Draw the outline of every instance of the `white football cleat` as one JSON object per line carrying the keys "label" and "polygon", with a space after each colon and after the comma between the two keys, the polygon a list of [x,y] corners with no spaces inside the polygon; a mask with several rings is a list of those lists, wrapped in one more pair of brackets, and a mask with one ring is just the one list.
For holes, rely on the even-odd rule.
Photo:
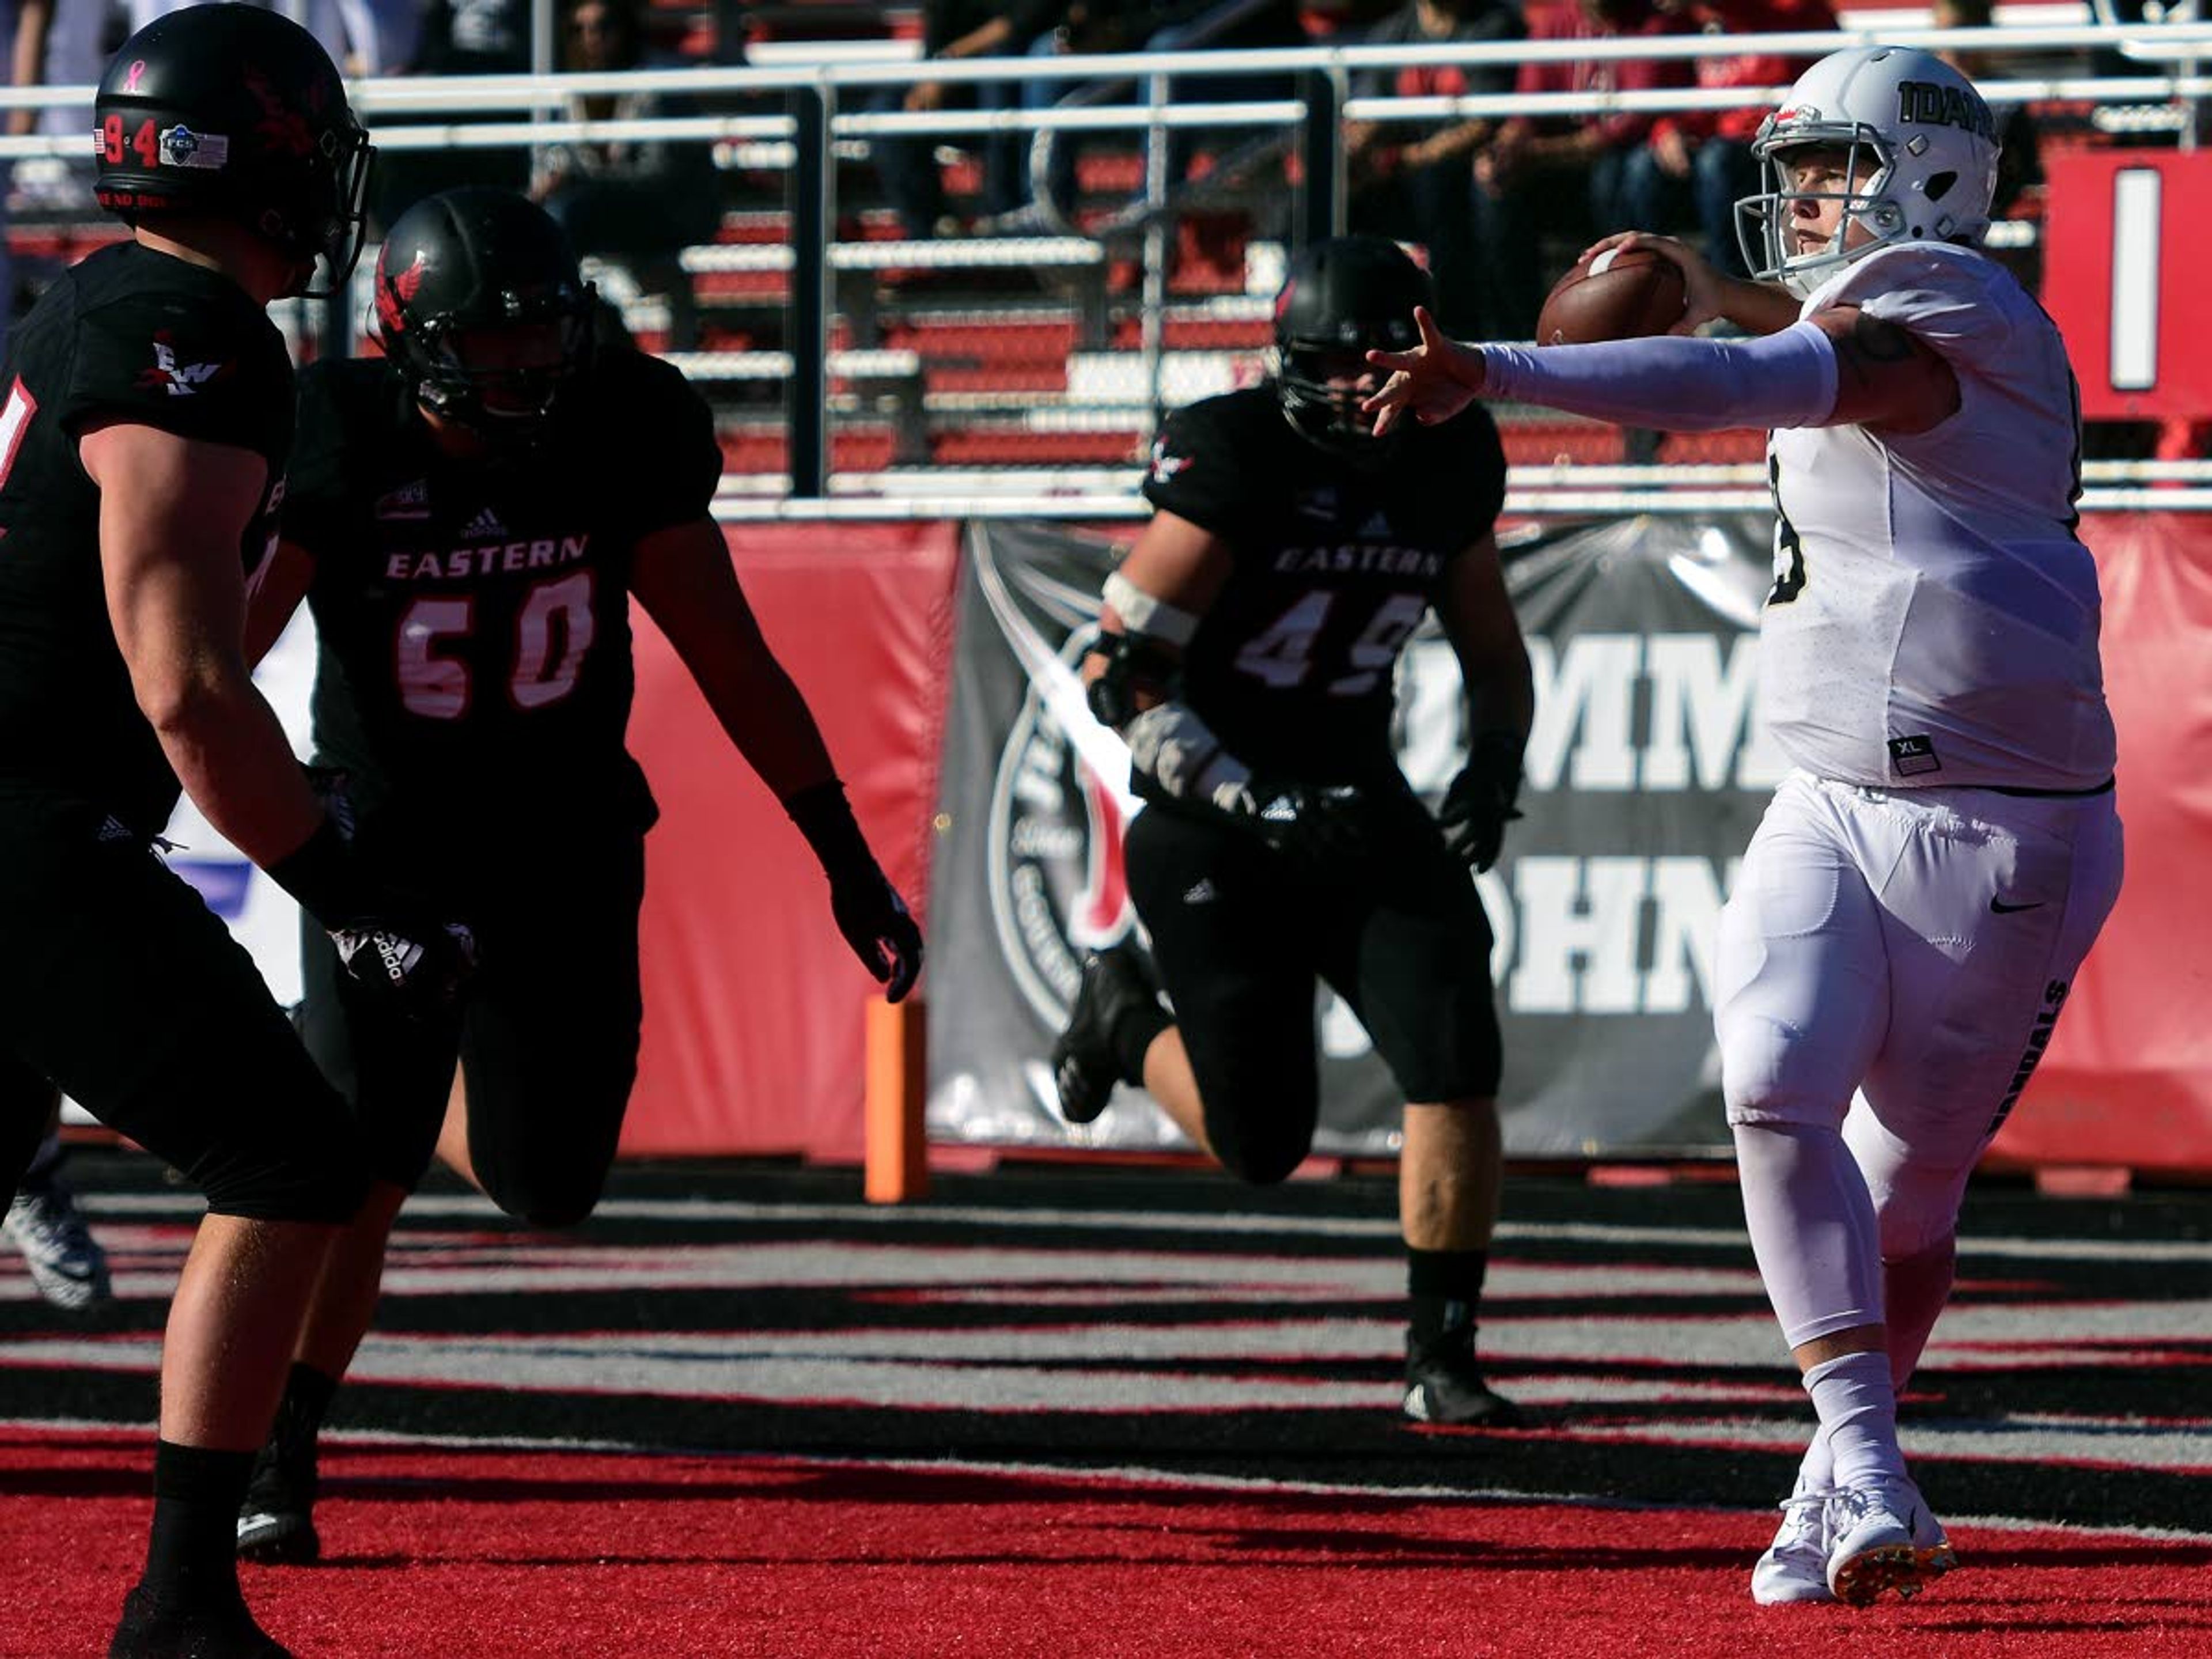
{"label": "white football cleat", "polygon": [[1825,1489],[1806,1491],[1802,1486],[1780,1505],[1784,1517],[1773,1540],[1755,1565],[1752,1577],[1752,1598],[1761,1606],[1836,1601],[1827,1578],[1828,1545],[1827,1515],[1836,1492]]}
{"label": "white football cleat", "polygon": [[1955,1553],[1913,1483],[1908,1480],[1880,1480],[1838,1492],[1831,1503],[1826,1523],[1831,1541],[1825,1577],[1836,1599],[1858,1607],[1872,1604],[1886,1589],[1908,1598],[1956,1565]]}

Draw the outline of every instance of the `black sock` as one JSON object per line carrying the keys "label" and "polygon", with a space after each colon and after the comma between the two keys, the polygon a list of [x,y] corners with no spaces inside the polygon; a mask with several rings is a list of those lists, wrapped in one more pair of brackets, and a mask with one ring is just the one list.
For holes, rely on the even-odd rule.
{"label": "black sock", "polygon": [[236,1526],[254,1460],[252,1452],[216,1450],[156,1440],[154,1473],[155,1504],[143,1583],[159,1604],[178,1607],[213,1607],[240,1601],[236,1576]]}
{"label": "black sock", "polygon": [[1175,1023],[1155,998],[1134,1004],[1121,1012],[1108,1032],[1123,1082],[1140,1087],[1144,1083],[1144,1059],[1153,1040]]}
{"label": "black sock", "polygon": [[1428,1250],[1407,1247],[1410,1304],[1409,1341],[1416,1348],[1428,1348],[1445,1340],[1473,1342],[1488,1259],[1486,1250]]}
{"label": "black sock", "polygon": [[279,1434],[289,1429],[312,1436],[318,1433],[340,1382],[337,1378],[296,1361],[290,1367],[278,1412],[277,1425]]}

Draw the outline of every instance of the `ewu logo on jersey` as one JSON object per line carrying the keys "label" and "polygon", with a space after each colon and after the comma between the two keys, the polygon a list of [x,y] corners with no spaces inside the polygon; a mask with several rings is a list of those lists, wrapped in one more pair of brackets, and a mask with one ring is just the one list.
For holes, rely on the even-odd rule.
{"label": "ewu logo on jersey", "polygon": [[[989,899],[1003,958],[1030,1009],[1049,1030],[1062,1025],[1078,989],[1084,951],[1111,946],[1136,925],[1124,874],[1122,836],[1127,817],[1118,787],[1101,781],[1062,718],[1090,720],[1087,712],[1069,704],[1075,670],[1097,629],[1087,624],[1070,635],[1055,653],[1030,629],[1028,643],[1051,658],[1060,673],[1032,674],[998,763],[992,789],[988,830]],[[1028,629],[1026,619],[1002,617],[1002,625]]]}
{"label": "ewu logo on jersey", "polygon": [[199,388],[221,377],[230,367],[227,362],[187,363],[179,362],[168,333],[157,333],[153,338],[154,364],[140,371],[139,383],[143,387],[163,389],[170,396],[194,395]]}

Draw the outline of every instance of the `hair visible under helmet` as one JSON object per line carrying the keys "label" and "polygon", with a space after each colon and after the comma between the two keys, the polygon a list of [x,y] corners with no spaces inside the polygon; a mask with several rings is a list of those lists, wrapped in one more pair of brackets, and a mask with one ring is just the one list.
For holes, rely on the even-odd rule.
{"label": "hair visible under helmet", "polygon": [[[1837,271],[1883,246],[1914,240],[1978,243],[1989,227],[2000,149],[1990,109],[1970,80],[1943,60],[1919,49],[1879,46],[1839,50],[1811,66],[1762,125],[1751,149],[1763,172],[1763,191],[1737,202],[1738,235],[1752,274],[1807,295]],[[1840,200],[1844,208],[1827,247],[1802,254],[1790,251],[1791,204],[1808,200]],[[1784,164],[1792,151],[1832,149],[1846,155],[1843,187],[1812,193],[1791,189]],[[1870,240],[1846,247],[1852,224],[1863,225]]]}
{"label": "hair visible under helmet", "polygon": [[372,147],[350,108],[337,70],[313,34],[277,13],[241,3],[190,6],[159,17],[126,40],[102,76],[94,100],[95,195],[101,206],[134,227],[144,217],[171,214],[204,216],[240,223],[303,265],[319,258],[327,265],[319,288],[303,282],[301,292],[330,293],[349,276],[360,252]]}

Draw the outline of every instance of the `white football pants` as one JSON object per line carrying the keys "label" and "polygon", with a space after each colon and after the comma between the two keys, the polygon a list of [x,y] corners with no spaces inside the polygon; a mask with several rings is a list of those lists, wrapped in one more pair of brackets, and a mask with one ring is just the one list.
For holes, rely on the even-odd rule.
{"label": "white football pants", "polygon": [[1716,974],[1716,1018],[1728,1119],[1732,1125],[1784,1124],[1841,1130],[1875,1199],[1883,1260],[1899,1261],[1948,1237],[1973,1163],[2010,1111],[2044,1048],[2074,976],[2117,898],[2122,875],[2122,832],[2112,795],[2028,799],[1976,788],[1877,790],[1833,783],[1799,772],[1782,784],[1753,837],[1722,917]]}

